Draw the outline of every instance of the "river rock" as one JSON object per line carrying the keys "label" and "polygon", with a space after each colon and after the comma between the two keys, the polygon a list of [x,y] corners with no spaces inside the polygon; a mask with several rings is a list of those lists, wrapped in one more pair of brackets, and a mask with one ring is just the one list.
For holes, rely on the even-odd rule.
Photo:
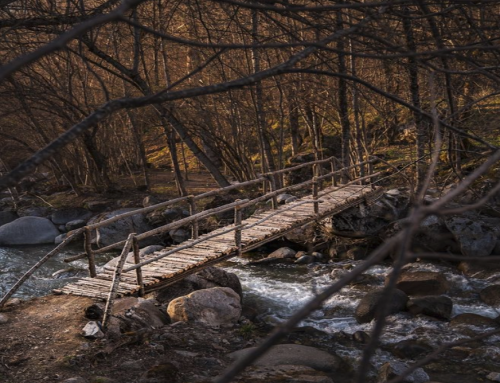
{"label": "river rock", "polygon": [[228,287],[235,291],[240,297],[242,300],[243,296],[242,287],[239,279],[236,274],[228,272],[220,268],[214,267],[208,267],[195,274],[191,275],[186,278],[187,281],[193,284],[195,290],[206,289],[216,287]]}
{"label": "river rock", "polygon": [[485,303],[492,306],[496,306],[500,305],[500,285],[491,285],[481,290],[480,295],[481,300]]}
{"label": "river rock", "polygon": [[476,314],[472,313],[463,313],[457,315],[450,320],[450,326],[467,325],[479,326],[490,327],[498,327],[499,323],[494,319]]}
{"label": "river rock", "polygon": [[292,230],[286,233],[285,237],[288,241],[299,244],[307,244],[314,235],[315,229],[314,223],[310,223],[300,227]]}
{"label": "river rock", "polygon": [[170,223],[180,219],[188,217],[190,215],[188,211],[183,209],[180,207],[174,207],[164,210],[162,214],[167,224],[168,223]]}
{"label": "river rock", "polygon": [[404,340],[397,343],[392,347],[391,352],[396,356],[403,359],[416,359],[424,356],[432,352],[433,348],[429,345],[418,341],[412,340]]}
{"label": "river rock", "polygon": [[169,230],[169,234],[173,241],[178,244],[183,242],[191,238],[191,233],[187,230],[180,228],[177,229]]}
{"label": "river rock", "polygon": [[452,300],[445,296],[427,296],[425,297],[413,298],[408,302],[407,307],[410,313],[417,315],[422,314],[443,320],[449,320],[451,317],[453,306]]}
{"label": "river rock", "polygon": [[[384,290],[382,289],[377,289],[377,290],[370,292],[363,297],[359,303],[355,311],[355,317],[358,323],[367,323],[374,319],[377,313],[379,302],[382,297]],[[390,300],[388,314],[394,314],[405,309],[408,297],[402,290],[395,289]]]}
{"label": "river rock", "polygon": [[8,246],[17,245],[30,245],[54,243],[55,239],[60,233],[51,221],[45,218],[39,217],[22,217],[0,227],[0,245]]}
{"label": "river rock", "polygon": [[200,323],[207,326],[216,327],[233,324],[237,322],[241,314],[241,305],[239,296],[233,289],[226,287],[215,287],[210,289],[198,290],[186,296],[180,297],[170,302],[167,309],[167,312],[173,322],[179,321]]}
{"label": "river rock", "polygon": [[168,303],[180,296],[184,296],[198,290],[216,287],[228,287],[232,289],[242,298],[242,289],[241,284],[236,274],[230,273],[220,268],[214,267],[208,267],[203,270],[195,274],[191,275],[176,283],[158,291],[156,294],[156,298],[159,302]]}
{"label": "river rock", "polygon": [[69,208],[67,209],[61,209],[57,210],[52,213],[51,218],[52,222],[56,225],[65,225],[69,222],[77,220],[87,220],[91,217],[92,213],[86,209],[80,208]]}
{"label": "river rock", "polygon": [[500,382],[500,373],[498,372],[491,372],[485,377],[489,380],[495,382]]}
{"label": "river rock", "polygon": [[57,245],[61,244],[66,238],[67,237],[67,233],[63,233],[59,235],[54,239],[54,244]]}
{"label": "river rock", "polygon": [[159,328],[169,323],[168,317],[156,306],[154,300],[131,297],[126,297],[116,301],[113,310],[113,315],[127,324],[121,326],[123,326],[128,331],[146,327],[149,328]]}
{"label": "river rock", "polygon": [[20,217],[15,212],[11,211],[0,211],[0,226],[12,222],[17,219]]}
{"label": "river rock", "polygon": [[0,314],[0,325],[8,323],[8,321],[9,321],[7,316],[4,314]]}
{"label": "river rock", "polygon": [[65,226],[65,230],[69,232],[70,231],[78,229],[84,227],[86,224],[86,220],[82,219],[76,219],[78,220],[73,220],[68,222]]}
{"label": "river rock", "polygon": [[[139,254],[141,261],[145,256],[164,249],[164,246],[158,245],[150,245],[140,249]],[[113,267],[114,268],[118,264],[120,257],[115,257],[104,265],[105,268]],[[127,261],[130,262],[134,262],[134,252],[132,251],[127,254]]]}
{"label": "river rock", "polygon": [[89,321],[85,326],[82,331],[82,335],[86,338],[91,339],[99,339],[104,337],[104,334],[96,321]]}
{"label": "river rock", "polygon": [[[500,265],[498,261],[485,262],[481,261],[482,262],[465,262],[467,261],[460,262],[457,268],[460,272],[464,273],[466,276],[481,279],[487,279],[496,273],[500,272]],[[482,259],[486,260],[489,258],[484,258]]]}
{"label": "river rock", "polygon": [[463,255],[477,257],[482,257],[490,255],[495,246],[497,239],[497,229],[489,225],[477,218],[473,219],[463,216],[448,217],[445,220],[446,227],[450,230],[458,244]]}
{"label": "river rock", "polygon": [[430,251],[443,252],[449,249],[456,249],[458,246],[452,234],[446,226],[443,219],[434,215],[432,215],[425,218],[419,225],[419,230],[415,236],[414,247],[417,251]]}
{"label": "river rock", "polygon": [[[341,359],[337,356],[313,347],[294,344],[280,344],[272,347],[253,364],[256,366],[270,366],[285,365],[306,366],[319,371],[331,372],[339,369],[341,365]],[[255,349],[255,347],[251,347],[228,354],[229,359],[238,360],[244,357]]]}
{"label": "river rock", "polygon": [[296,251],[287,247],[283,247],[276,250],[263,259],[256,261],[249,262],[249,264],[254,265],[270,264],[283,263],[293,263],[295,259]]}
{"label": "river rock", "polygon": [[[98,228],[97,231],[97,243],[99,247],[104,247],[126,239],[130,233],[140,234],[153,229],[149,224],[143,214],[137,214],[116,221],[107,226]],[[100,216],[88,223],[95,223],[138,209],[130,208],[126,208],[100,215]],[[156,235],[140,241],[140,245],[144,246],[156,244],[161,241]]]}
{"label": "river rock", "polygon": [[[397,280],[396,286],[399,290],[403,291],[408,295],[420,296],[425,295],[440,295],[446,292],[449,288],[448,283],[444,275],[436,272],[418,271],[408,271],[401,273]],[[387,276],[385,280],[385,284],[388,284],[390,276]]]}
{"label": "river rock", "polygon": [[263,382],[272,383],[284,382],[291,383],[333,383],[333,380],[324,373],[305,366],[289,365],[278,365],[276,366],[254,366],[247,369],[240,377],[235,379],[235,382],[242,383],[259,383]]}
{"label": "river rock", "polygon": [[88,201],[84,203],[85,208],[92,212],[97,213],[102,212],[109,208],[113,204],[109,201],[103,200],[96,200],[94,201]]}
{"label": "river rock", "polygon": [[[379,371],[377,379],[377,383],[384,383],[403,374],[408,367],[408,366],[401,362],[397,361],[391,361],[383,364]],[[402,380],[402,382],[413,383],[422,383],[429,382],[430,378],[426,372],[422,368],[418,368]]]}

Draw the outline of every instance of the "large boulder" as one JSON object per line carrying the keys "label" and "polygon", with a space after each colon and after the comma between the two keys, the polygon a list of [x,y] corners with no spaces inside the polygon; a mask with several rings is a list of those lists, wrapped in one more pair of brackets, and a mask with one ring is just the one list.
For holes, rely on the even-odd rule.
{"label": "large boulder", "polygon": [[487,287],[480,291],[480,297],[483,302],[487,304],[492,306],[496,306],[500,305],[500,285],[492,285]]}
{"label": "large boulder", "polygon": [[[355,311],[355,317],[358,323],[368,323],[376,317],[382,296],[384,292],[384,289],[377,289],[377,290],[370,292],[363,297],[359,303]],[[389,307],[388,314],[395,314],[405,309],[408,297],[403,291],[395,289],[389,302]]]}
{"label": "large boulder", "polygon": [[[439,295],[444,293],[449,289],[448,283],[444,275],[436,272],[416,271],[412,272],[404,272],[397,278],[396,287],[408,295]],[[385,282],[387,286],[389,279],[389,275]]]}
{"label": "large boulder", "polygon": [[236,274],[228,272],[222,269],[215,267],[207,267],[198,273],[188,276],[186,279],[193,284],[196,290],[207,289],[215,287],[228,287],[234,290],[240,297],[242,299],[243,295],[242,288],[240,281]]}
{"label": "large boulder", "polygon": [[214,267],[208,267],[197,273],[190,275],[176,283],[158,291],[156,295],[157,300],[163,303],[168,303],[180,296],[188,295],[194,291],[216,287],[228,287],[234,290],[240,297],[242,300],[242,286],[236,274],[228,272],[220,268]]}
{"label": "large boulder", "polygon": [[0,227],[0,245],[8,246],[17,245],[32,245],[54,243],[55,239],[60,233],[54,224],[48,219],[40,217],[22,217]]}
{"label": "large boulder", "polygon": [[446,226],[453,235],[458,244],[463,255],[467,256],[482,257],[490,255],[496,244],[497,240],[498,230],[494,227],[480,220],[480,218],[467,217],[463,216],[453,216],[445,219]]}
{"label": "large boulder", "polygon": [[[384,363],[379,371],[377,379],[377,383],[384,383],[389,381],[403,374],[408,367],[408,366],[401,362],[397,361],[392,361]],[[429,382],[430,378],[426,372],[422,368],[418,368],[407,376],[408,377],[403,378],[402,382],[411,383],[422,383]]]}
{"label": "large boulder", "polygon": [[[253,364],[256,366],[270,366],[285,365],[306,366],[319,371],[331,372],[336,371],[341,367],[341,359],[337,356],[313,347],[294,344],[280,344],[272,347]],[[228,355],[229,359],[238,360],[243,358],[256,348],[252,347],[233,352]]]}
{"label": "large boulder", "polygon": [[451,232],[449,231],[444,223],[443,219],[435,215],[431,215],[427,217],[420,223],[419,230],[416,235],[414,241],[414,246],[416,251],[427,251],[444,252],[450,249],[455,250],[457,245]]}
{"label": "large boulder", "polygon": [[120,325],[124,331],[136,330],[143,327],[159,328],[168,323],[168,317],[157,307],[154,300],[132,297],[128,297],[117,300],[114,305],[112,315],[121,321]]}
{"label": "large boulder", "polygon": [[449,320],[451,317],[453,306],[452,300],[445,296],[427,296],[425,297],[413,298],[409,301],[407,305],[408,311],[414,315],[422,314],[443,320]]}
{"label": "large boulder", "polygon": [[0,226],[12,222],[20,217],[15,212],[7,210],[8,211],[0,211]]}
{"label": "large boulder", "polygon": [[173,322],[182,321],[199,323],[211,327],[217,327],[236,323],[240,317],[242,308],[239,295],[235,291],[230,288],[224,287],[213,288],[196,291],[186,296],[180,297],[171,301],[167,308],[167,312]]}
{"label": "large boulder", "polygon": [[[126,239],[130,233],[140,234],[153,229],[153,228],[147,221],[143,214],[137,214],[116,221],[107,226],[98,228],[96,242],[99,247],[104,247]],[[109,219],[114,217],[137,209],[129,208],[124,208],[108,213],[103,214],[97,217],[89,223],[95,223]],[[161,239],[156,236],[153,236],[140,241],[141,246],[146,246],[161,243]]]}
{"label": "large boulder", "polygon": [[52,222],[56,225],[65,225],[69,222],[77,220],[88,220],[92,216],[91,212],[85,209],[81,208],[68,208],[66,209],[61,209],[57,210],[52,213],[51,218]]}

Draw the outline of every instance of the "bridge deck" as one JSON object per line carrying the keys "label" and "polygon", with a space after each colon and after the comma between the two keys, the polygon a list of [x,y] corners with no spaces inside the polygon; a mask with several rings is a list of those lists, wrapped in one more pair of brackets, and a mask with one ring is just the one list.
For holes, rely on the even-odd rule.
{"label": "bridge deck", "polygon": [[[253,225],[267,217],[267,219],[251,228],[242,231],[242,253],[251,250],[280,237],[292,230],[310,222],[341,212],[364,201],[370,201],[380,197],[383,188],[372,189],[370,185],[351,185],[344,187],[330,187],[320,191],[319,215],[314,214],[313,203],[301,204],[305,201],[313,201],[312,196],[307,196],[285,205],[280,206],[277,210],[271,210],[256,214],[243,221],[243,225]],[[183,279],[188,275],[199,271],[206,267],[211,266],[238,254],[237,248],[234,241],[234,231],[195,244],[142,267],[142,271],[145,291],[150,292]],[[105,269],[94,278],[83,278],[64,287],[61,292],[65,294],[78,295],[101,299],[107,299],[113,278],[114,268],[109,267]],[[121,275],[121,280],[118,290],[118,296],[137,294],[140,288],[136,283],[136,271],[129,271]],[[196,240],[189,240],[179,245],[168,247],[160,251],[146,256],[143,260],[150,259],[173,249],[183,247]],[[230,229],[234,225],[230,225],[201,236],[196,241]],[[128,261],[125,264],[125,269],[135,264]]]}

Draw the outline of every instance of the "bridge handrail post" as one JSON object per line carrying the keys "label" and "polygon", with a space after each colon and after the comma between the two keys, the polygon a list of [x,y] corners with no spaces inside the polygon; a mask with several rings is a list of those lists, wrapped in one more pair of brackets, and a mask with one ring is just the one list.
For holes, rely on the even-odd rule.
{"label": "bridge handrail post", "polygon": [[332,175],[332,186],[337,186],[337,178],[335,172],[337,171],[336,166],[335,157],[332,157],[331,160],[330,164],[331,168],[331,172],[335,174]]}
{"label": "bridge handrail post", "polygon": [[312,187],[312,194],[314,202],[313,204],[314,206],[314,212],[315,214],[319,214],[319,210],[318,193],[318,177],[314,176],[313,178]]}
{"label": "bridge handrail post", "polygon": [[[196,218],[191,224],[192,236],[193,239],[197,239],[199,235],[199,222]],[[195,198],[192,195],[188,197],[189,206],[190,210],[190,215],[194,215],[197,214],[196,202]]]}
{"label": "bridge handrail post", "polygon": [[91,230],[87,225],[84,229],[84,244],[85,250],[87,257],[88,260],[89,274],[91,278],[95,278],[96,276],[95,254],[94,253],[92,249],[92,235]]}
{"label": "bridge handrail post", "polygon": [[[143,279],[142,272],[142,267],[140,267],[136,269],[136,274],[137,284],[139,287],[139,296],[142,297],[145,295]],[[136,265],[140,263],[141,262],[140,257],[139,243],[136,237],[134,235],[132,244],[134,256],[134,261]]]}
{"label": "bridge handrail post", "polygon": [[236,205],[234,209],[234,218],[235,232],[234,236],[235,240],[235,246],[236,246],[238,250],[238,256],[242,256],[242,230],[241,226],[242,222],[242,210],[240,205]]}
{"label": "bridge handrail post", "polygon": [[102,324],[103,329],[106,330],[108,323],[112,310],[117,293],[118,288],[123,268],[127,258],[128,253],[131,247],[134,237],[136,233],[131,233],[128,237],[124,246],[121,253],[120,258],[116,266],[114,271],[113,278],[106,305],[104,312]]}
{"label": "bridge handrail post", "polygon": [[[278,190],[277,187],[275,177],[273,174],[267,173],[265,176],[268,181],[270,186],[271,192]],[[277,197],[278,196],[274,195],[272,197],[272,209],[275,210],[276,210],[278,206]]]}

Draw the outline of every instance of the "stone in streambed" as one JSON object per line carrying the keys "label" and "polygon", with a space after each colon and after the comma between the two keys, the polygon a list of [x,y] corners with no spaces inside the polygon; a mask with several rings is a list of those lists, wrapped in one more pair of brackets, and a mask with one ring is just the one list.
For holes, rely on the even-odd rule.
{"label": "stone in streambed", "polygon": [[479,326],[490,327],[499,327],[500,323],[494,319],[476,314],[472,313],[462,313],[452,318],[450,322],[450,326],[467,325]]}
{"label": "stone in streambed", "polygon": [[91,217],[92,213],[86,209],[80,208],[70,208],[64,209],[57,210],[52,213],[51,218],[52,222],[56,225],[65,225],[69,222],[77,220],[82,220],[86,221]]}
{"label": "stone in streambed", "polygon": [[[395,361],[391,361],[383,364],[379,371],[377,379],[377,383],[384,383],[403,374],[408,367],[408,366],[401,362]],[[413,383],[424,383],[429,382],[430,378],[426,372],[422,368],[418,368],[402,380],[402,382]]]}
{"label": "stone in streambed", "polygon": [[[367,323],[374,319],[377,314],[377,311],[385,289],[377,289],[377,290],[370,292],[363,297],[359,303],[355,311],[355,317],[358,323]],[[405,309],[408,297],[402,290],[395,289],[390,299],[388,314],[394,314]]]}
{"label": "stone in streambed", "polygon": [[496,244],[497,240],[498,232],[497,228],[490,225],[482,221],[478,218],[474,219],[462,216],[450,217],[445,219],[446,226],[453,235],[455,239],[459,244],[462,254],[466,256],[481,257],[490,255]]}
{"label": "stone in streambed", "polygon": [[439,319],[444,320],[449,320],[451,317],[453,306],[452,300],[445,296],[427,296],[425,297],[413,298],[409,301],[407,305],[408,311],[414,315],[422,314]]}
{"label": "stone in streambed", "polygon": [[256,261],[249,262],[249,265],[278,264],[276,263],[293,263],[297,252],[292,249],[287,247],[283,247],[273,252],[263,259]]}
{"label": "stone in streambed", "polygon": [[480,295],[480,299],[485,303],[492,306],[496,306],[500,305],[500,285],[491,285],[481,290]]}
{"label": "stone in streambed", "polygon": [[[396,282],[396,287],[402,291],[409,295],[418,295],[422,296],[429,295],[439,295],[445,293],[449,288],[447,280],[442,273],[422,271],[418,271],[414,272],[403,272],[398,278]],[[390,276],[387,276],[385,282],[387,286]]]}
{"label": "stone in streambed", "polygon": [[55,238],[60,234],[55,225],[48,219],[40,217],[22,217],[0,227],[0,246],[27,245],[43,244],[54,243]]}
{"label": "stone in streambed", "polygon": [[[306,366],[316,370],[328,372],[337,371],[341,365],[341,359],[337,356],[313,347],[294,344],[280,344],[272,347],[253,364],[256,366],[270,366],[285,365]],[[244,357],[255,349],[255,347],[235,351],[227,356],[231,359],[238,360]]]}

